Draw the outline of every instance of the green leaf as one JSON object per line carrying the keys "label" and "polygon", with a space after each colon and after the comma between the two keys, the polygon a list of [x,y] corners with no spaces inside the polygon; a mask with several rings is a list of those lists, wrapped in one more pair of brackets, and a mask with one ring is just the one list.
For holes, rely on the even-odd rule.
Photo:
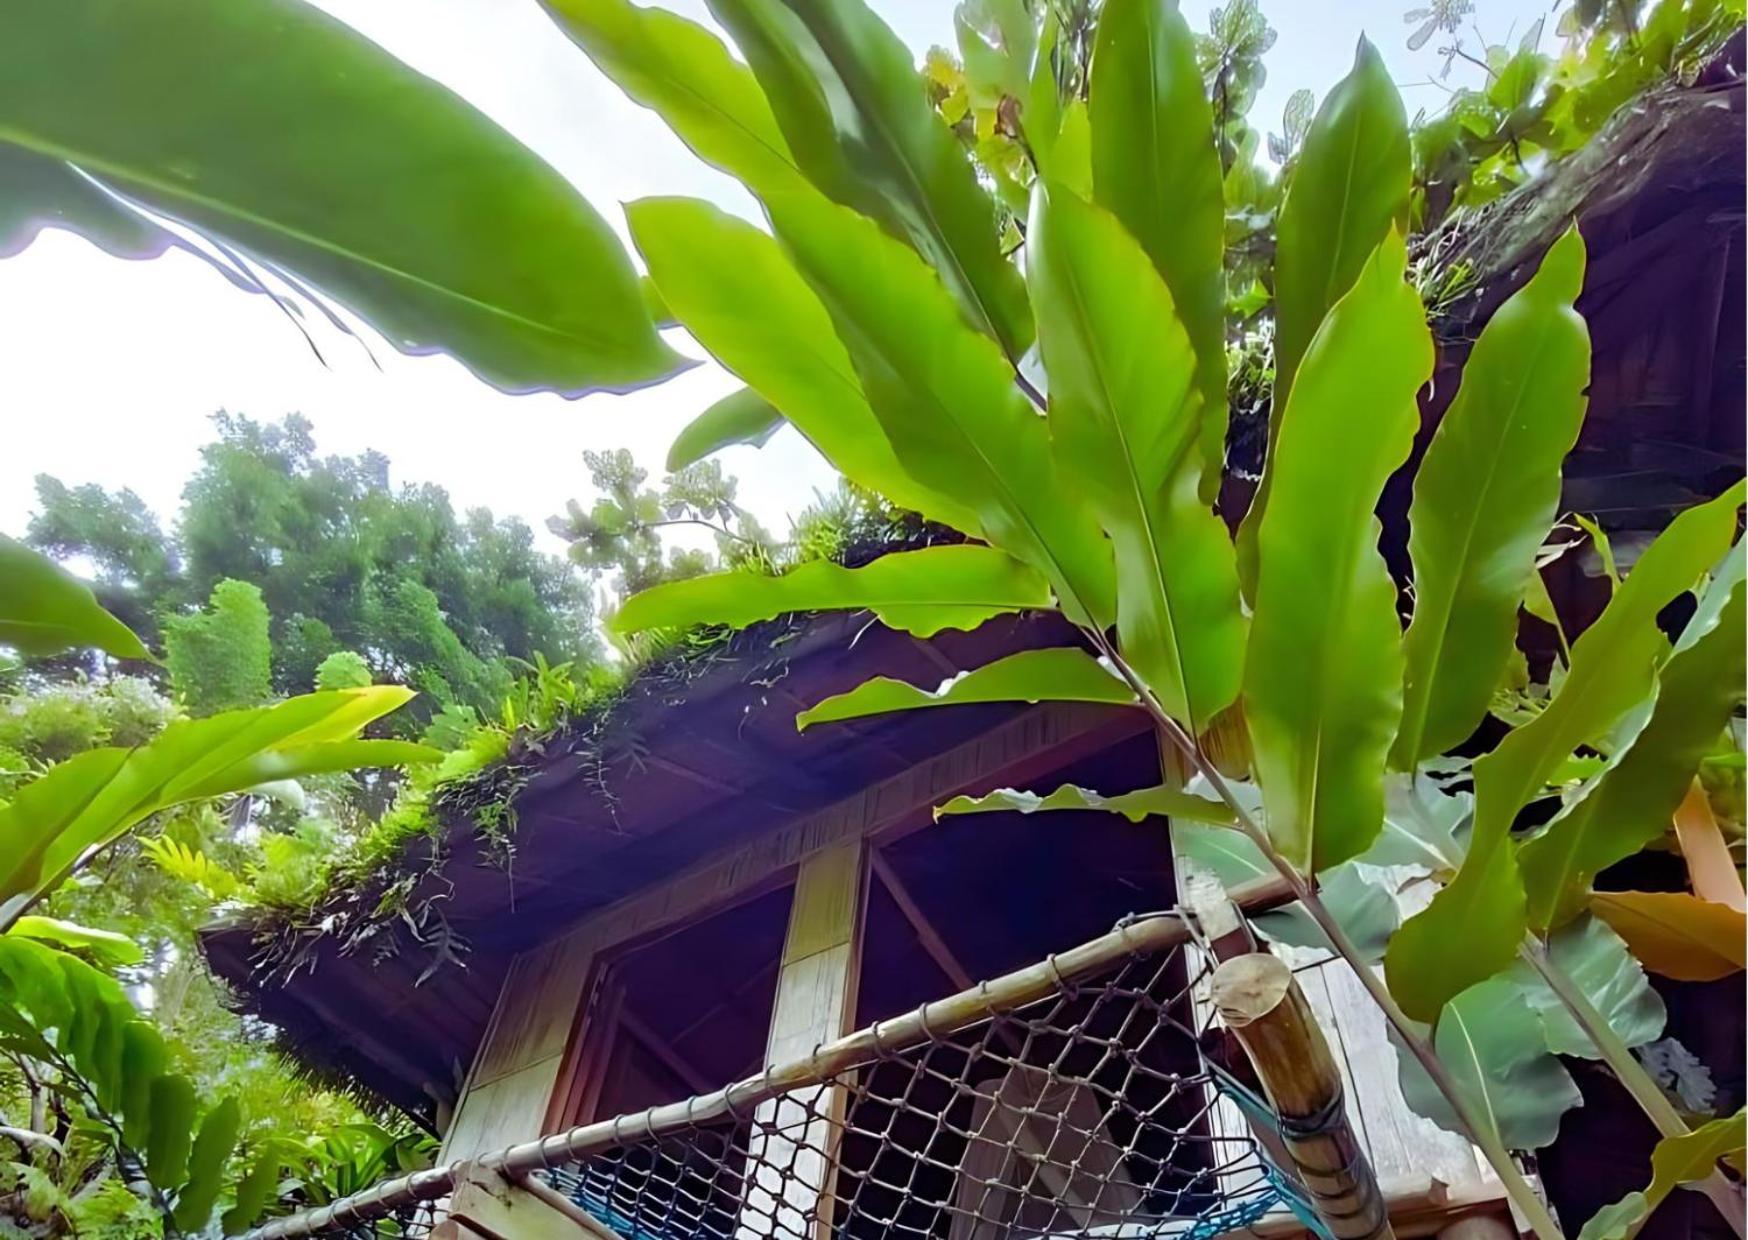
{"label": "green leaf", "polygon": [[435,756],[435,751],[401,742],[351,740],[359,729],[408,701],[412,692],[394,685],[304,695],[273,706],[233,711],[203,719],[173,723],[151,742],[135,749],[105,748],[90,750],[61,763],[20,789],[11,803],[0,808],[0,914],[0,930],[8,926],[35,901],[62,882],[91,851],[108,844],[153,813],[177,804],[250,788],[269,780],[350,768],[364,762]]}
{"label": "green leaf", "polygon": [[275,1199],[284,1158],[280,1143],[272,1138],[261,1143],[249,1168],[237,1185],[234,1204],[221,1216],[221,1228],[225,1236],[239,1235],[251,1228]]}
{"label": "green leaf", "polygon": [[999,250],[993,207],[957,138],[931,106],[908,47],[860,0],[790,2],[786,11],[774,0],[711,0],[711,11],[735,39],[764,90],[784,136],[804,172],[824,194],[879,221],[891,234],[908,242],[952,291],[968,321],[997,340],[1015,363],[1032,341],[1032,328],[1021,279]]}
{"label": "green leaf", "polygon": [[1197,60],[1195,39],[1174,0],[1107,0],[1099,21],[1090,76],[1089,99],[1094,201],[1111,211],[1145,251],[1168,287],[1195,353],[1196,385],[1203,409],[1200,442],[1204,462],[1201,497],[1211,503],[1221,483],[1227,421],[1224,247],[1225,214],[1222,167],[1213,137],[1213,117]]}
{"label": "green leaf", "polygon": [[1132,705],[1136,701],[1129,687],[1097,660],[1078,648],[1047,648],[1019,652],[951,678],[931,692],[888,677],[872,678],[846,693],[827,698],[796,716],[797,729],[801,731],[817,723],[845,720],[898,711],[973,703],[1068,701]]}
{"label": "green leaf", "polygon": [[747,67],[735,60],[717,37],[698,24],[656,7],[641,7],[622,0],[542,0],[552,18],[608,77],[635,101],[655,111],[700,158],[762,192],[788,187],[801,175],[762,90]]}
{"label": "green leaf", "polygon": [[1027,273],[1039,315],[1039,341],[1050,380],[1049,427],[1060,467],[1086,497],[1112,541],[1118,571],[1117,626],[1122,654],[1155,692],[1165,710],[1196,734],[1238,696],[1245,635],[1231,541],[1223,522],[1201,502],[1203,399],[1190,384],[1196,359],[1167,287],[1116,218],[1061,187],[1040,182],[1034,193],[1028,237]]}
{"label": "green leaf", "polygon": [[1062,785],[1045,796],[1006,787],[980,796],[956,796],[935,810],[934,816],[1003,812],[1030,813],[1059,810],[1102,811],[1120,814],[1138,824],[1152,815],[1232,826],[1235,820],[1228,806],[1169,786],[1162,785],[1108,796],[1073,785]]}
{"label": "green leaf", "polygon": [[1465,364],[1460,388],[1432,439],[1415,479],[1409,545],[1414,566],[1415,609],[1404,643],[1406,662],[1403,721],[1391,756],[1402,771],[1465,740],[1482,720],[1514,648],[1518,607],[1535,569],[1535,556],[1557,513],[1563,459],[1577,440],[1590,372],[1588,328],[1572,306],[1583,284],[1585,254],[1582,239],[1574,226],[1548,252],[1535,276],[1492,315]]}
{"label": "green leaf", "polygon": [[0,534],[0,645],[12,646],[25,656],[42,657],[72,648],[95,647],[119,658],[150,659],[150,654],[135,634],[98,604],[91,590],[52,560],[13,539]]}
{"label": "green leaf", "polygon": [[1111,547],[1057,469],[1045,423],[1016,388],[1012,370],[990,339],[967,328],[938,276],[915,253],[884,235],[869,219],[811,196],[787,199],[771,208],[777,234],[830,311],[897,457],[912,477],[974,510],[986,540],[1032,565],[1047,576],[1070,620],[1105,628],[1115,603]]}
{"label": "green leaf", "polygon": [[1000,551],[979,545],[951,545],[887,554],[861,568],[849,569],[828,561],[809,562],[776,577],[737,570],[661,584],[629,598],[609,622],[616,632],[631,633],[654,628],[714,623],[740,627],[790,612],[871,609],[886,625],[926,637],[948,628],[970,629],[999,613],[1049,606],[1048,584],[1034,571]]}
{"label": "green leaf", "polygon": [[1405,243],[1393,232],[1326,320],[1311,347],[1281,422],[1272,505],[1260,528],[1257,592],[1245,673],[1245,703],[1272,841],[1304,873],[1320,871],[1364,852],[1384,822],[1383,761],[1394,735],[1401,707],[1401,631],[1396,610],[1396,589],[1377,547],[1379,525],[1373,513],[1386,479],[1408,457],[1418,420],[1415,394],[1432,372],[1433,352],[1419,298],[1405,280]]}
{"label": "green leaf", "polygon": [[1385,961],[1390,989],[1410,1017],[1431,1020],[1445,1001],[1463,989],[1509,965],[1529,924],[1525,886],[1509,831],[1522,807],[1542,795],[1547,780],[1578,746],[1604,736],[1653,692],[1658,669],[1671,649],[1656,623],[1660,609],[1692,586],[1730,548],[1745,487],[1740,482],[1724,496],[1680,514],[1644,552],[1600,617],[1574,642],[1569,672],[1545,709],[1474,764],[1476,808],[1469,853],[1455,879],[1397,933]]}
{"label": "green leaf", "polygon": [[648,199],[630,204],[626,213],[635,242],[668,305],[691,333],[719,362],[765,398],[846,477],[904,507],[974,535],[981,535],[977,516],[968,506],[918,482],[899,463],[825,307],[769,235],[708,203],[691,199]]}
{"label": "green leaf", "polygon": [[1748,1142],[1748,1110],[1740,1110],[1732,1117],[1716,1119],[1688,1133],[1659,1141],[1652,1154],[1652,1182],[1644,1192],[1635,1191],[1603,1209],[1585,1223],[1578,1240],[1623,1240],[1635,1234],[1651,1213],[1679,1185],[1701,1182],[1716,1171],[1718,1161],[1732,1155],[1740,1156]]}
{"label": "green leaf", "polygon": [[762,448],[783,424],[783,415],[761,395],[749,388],[743,388],[714,403],[684,428],[669,449],[666,465],[667,471],[676,472],[729,446],[744,444]]}
{"label": "green leaf", "polygon": [[1372,254],[1392,228],[1405,225],[1411,181],[1411,155],[1403,104],[1375,47],[1361,37],[1353,70],[1325,97],[1310,128],[1280,209],[1275,252],[1275,378],[1264,476],[1239,533],[1238,550],[1241,578],[1248,592],[1255,580],[1256,537],[1274,490],[1274,460],[1284,417],[1291,412],[1291,394],[1304,358],[1325,317],[1352,286]]}
{"label": "green leaf", "polygon": [[1399,774],[1386,777],[1384,825],[1374,843],[1357,859],[1376,866],[1411,865],[1436,873],[1453,872],[1462,864],[1463,850],[1456,833],[1472,811],[1473,797],[1465,792],[1447,793],[1427,776]]}
{"label": "green leaf", "polygon": [[[1663,999],[1652,989],[1639,962],[1630,953],[1625,942],[1602,919],[1587,916],[1573,922],[1551,935],[1547,943],[1548,961],[1582,991],[1623,1044],[1631,1048],[1656,1040],[1663,1032],[1666,1016]],[[1603,1055],[1548,984],[1526,963],[1519,961],[1508,974],[1519,986],[1541,1020],[1547,1046],[1553,1053],[1595,1060]]]}
{"label": "green leaf", "polygon": [[136,942],[125,935],[112,931],[84,926],[71,922],[43,916],[27,915],[18,918],[5,933],[66,948],[83,949],[109,964],[126,966],[142,963],[145,954]]}
{"label": "green leaf", "polygon": [[197,1102],[194,1086],[187,1077],[173,1074],[158,1077],[149,1087],[149,1131],[144,1152],[148,1179],[158,1190],[168,1192],[186,1181]]}
{"label": "green leaf", "polygon": [[[1547,1048],[1539,1019],[1513,980],[1499,975],[1467,989],[1451,1001],[1439,1019],[1433,1048],[1455,1081],[1470,1110],[1507,1148],[1535,1150],[1553,1143],[1563,1114],[1583,1101],[1571,1074]],[[1451,1133],[1471,1135],[1417,1060],[1397,1044],[1400,1087],[1410,1108]]]}
{"label": "green leaf", "polygon": [[149,1136],[151,1124],[150,1094],[152,1083],[164,1073],[169,1054],[163,1040],[154,1027],[137,1019],[124,1026],[122,1048],[122,1086],[119,1109],[123,1124],[123,1139],[131,1147],[142,1150]]}
{"label": "green leaf", "polygon": [[1596,874],[1663,836],[1689,788],[1700,763],[1743,701],[1748,662],[1745,658],[1744,587],[1738,581],[1709,633],[1674,654],[1659,671],[1657,697],[1650,719],[1625,753],[1618,756],[1593,787],[1521,848],[1519,855],[1531,927],[1541,932],[1571,916],[1580,908]]}
{"label": "green leaf", "polygon": [[188,1163],[188,1179],[178,1196],[173,1215],[175,1226],[184,1232],[195,1232],[204,1227],[226,1182],[226,1166],[241,1130],[242,1116],[235,1098],[226,1098],[207,1112],[195,1137]]}
{"label": "green leaf", "polygon": [[558,173],[450,90],[426,78],[335,18],[297,0],[158,0],[25,0],[8,6],[0,32],[0,144],[69,164],[151,208],[284,268],[354,309],[403,351],[450,351],[487,381],[510,390],[621,390],[665,377],[684,364],[656,335],[637,290],[635,273],[608,225]]}

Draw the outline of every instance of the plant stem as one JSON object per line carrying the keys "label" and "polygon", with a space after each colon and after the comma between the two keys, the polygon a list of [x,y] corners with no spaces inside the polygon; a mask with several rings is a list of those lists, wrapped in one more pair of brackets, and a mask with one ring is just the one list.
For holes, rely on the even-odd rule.
{"label": "plant stem", "polygon": [[1151,692],[1102,633],[1088,632],[1095,645],[1133,690],[1163,737],[1181,752],[1235,816],[1238,827],[1257,847],[1286,882],[1334,947],[1346,961],[1403,1043],[1420,1063],[1493,1168],[1507,1194],[1540,1240],[1564,1240],[1561,1228],[1519,1170],[1497,1133],[1481,1124],[1469,1102],[1416,1023],[1410,1020],[1317,894],[1313,883],[1280,854],[1259,824],[1237,800],[1222,774],[1206,756],[1192,736],[1163,710]]}
{"label": "plant stem", "polygon": [[[1518,953],[1542,978],[1587,1035],[1618,1080],[1665,1139],[1686,1135],[1690,1130],[1685,1121],[1584,992],[1551,957],[1543,944],[1529,936]],[[1738,1237],[1744,1237],[1744,1202],[1741,1192],[1715,1170],[1695,1187],[1708,1197]]]}

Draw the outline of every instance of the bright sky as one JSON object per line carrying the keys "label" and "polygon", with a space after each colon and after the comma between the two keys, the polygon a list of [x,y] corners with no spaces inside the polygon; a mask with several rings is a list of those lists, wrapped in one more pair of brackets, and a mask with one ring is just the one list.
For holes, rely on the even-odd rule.
{"label": "bright sky", "polygon": [[[137,490],[167,521],[210,433],[209,415],[220,407],[267,420],[295,410],[311,418],[321,451],[350,454],[373,447],[389,455],[395,482],[431,481],[446,486],[459,508],[480,505],[525,518],[555,552],[562,544],[544,532],[543,519],[589,491],[583,449],[625,446],[658,478],[667,446],[688,419],[737,385],[708,363],[663,386],[626,396],[596,395],[574,403],[547,395],[509,397],[493,391],[446,357],[405,358],[377,341],[378,368],[355,342],[330,331],[318,334],[326,367],[265,298],[242,294],[196,259],[176,254],[143,264],[114,260],[67,233],[52,232],[0,268],[0,407],[6,411],[8,452],[0,460],[0,531],[20,533],[34,505],[34,474]],[[533,0],[318,0],[411,64],[450,85],[537,151],[580,188],[623,235],[622,202],[654,194],[698,194],[750,215],[753,203],[734,183],[698,162],[651,113],[629,103],[551,23]],[[1276,128],[1286,97],[1303,86],[1322,96],[1347,69],[1362,29],[1378,44],[1413,112],[1439,110],[1447,87],[1475,82],[1460,61],[1445,87],[1430,82],[1441,62],[1432,45],[1411,54],[1402,12],[1430,0],[1261,0],[1280,37],[1267,59],[1268,81],[1250,117],[1260,129]],[[785,431],[763,449],[733,448],[720,459],[740,479],[742,501],[774,531],[832,481],[832,472],[795,433]],[[951,0],[874,0],[875,7],[920,57],[930,44],[952,45]],[[1549,0],[1477,0],[1473,21],[1490,40],[1515,39],[1549,8]],[[1204,29],[1210,0],[1183,0],[1193,28]],[[666,6],[703,20],[703,0],[663,0]],[[676,347],[704,356],[677,332]]]}

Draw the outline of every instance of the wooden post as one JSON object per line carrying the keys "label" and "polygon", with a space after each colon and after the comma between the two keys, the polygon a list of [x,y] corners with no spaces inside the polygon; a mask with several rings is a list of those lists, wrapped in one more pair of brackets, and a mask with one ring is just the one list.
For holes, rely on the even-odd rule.
{"label": "wooden post", "polygon": [[432,1231],[433,1240],[615,1240],[615,1234],[549,1186],[537,1181],[514,1182],[490,1167],[471,1162],[458,1166],[448,1217]]}
{"label": "wooden post", "polygon": [[1393,1240],[1394,1235],[1375,1175],[1346,1117],[1341,1075],[1307,1001],[1286,963],[1267,953],[1252,953],[1221,962],[1212,976],[1212,999],[1224,1023],[1239,1039],[1278,1115],[1284,1142],[1315,1210],[1336,1240]]}
{"label": "wooden post", "polygon": [[[862,917],[868,873],[865,842],[859,838],[832,845],[803,859],[797,876],[768,1041],[766,1063],[773,1066],[800,1060],[851,1031],[859,973]],[[759,1240],[773,1236],[829,1236],[836,1148],[846,1100],[840,1087],[820,1085],[798,1089],[758,1105],[748,1143],[752,1162],[736,1233],[737,1240]]]}

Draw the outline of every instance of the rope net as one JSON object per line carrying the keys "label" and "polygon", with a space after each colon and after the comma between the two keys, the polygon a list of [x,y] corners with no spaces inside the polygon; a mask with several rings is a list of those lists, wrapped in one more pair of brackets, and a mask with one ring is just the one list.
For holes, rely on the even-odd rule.
{"label": "rope net", "polygon": [[[1194,1240],[1244,1228],[1269,1211],[1298,1206],[1288,1182],[1259,1154],[1223,1074],[1204,1054],[1206,966],[1201,952],[1181,942],[1161,951],[1119,957],[1102,973],[1057,981],[1043,996],[1005,1011],[973,1010],[962,1023],[912,1019],[904,1044],[884,1042],[876,1025],[867,1052],[788,1089],[743,1090],[747,1103],[702,1107],[708,1117],[655,1127],[646,1116],[625,1117],[594,1150],[561,1152],[533,1173],[622,1240],[819,1240],[823,1237],[955,1240],[1177,1237]],[[442,1213],[434,1203],[420,1201],[381,1217],[349,1220],[325,1233],[362,1237],[426,1235]]]}

